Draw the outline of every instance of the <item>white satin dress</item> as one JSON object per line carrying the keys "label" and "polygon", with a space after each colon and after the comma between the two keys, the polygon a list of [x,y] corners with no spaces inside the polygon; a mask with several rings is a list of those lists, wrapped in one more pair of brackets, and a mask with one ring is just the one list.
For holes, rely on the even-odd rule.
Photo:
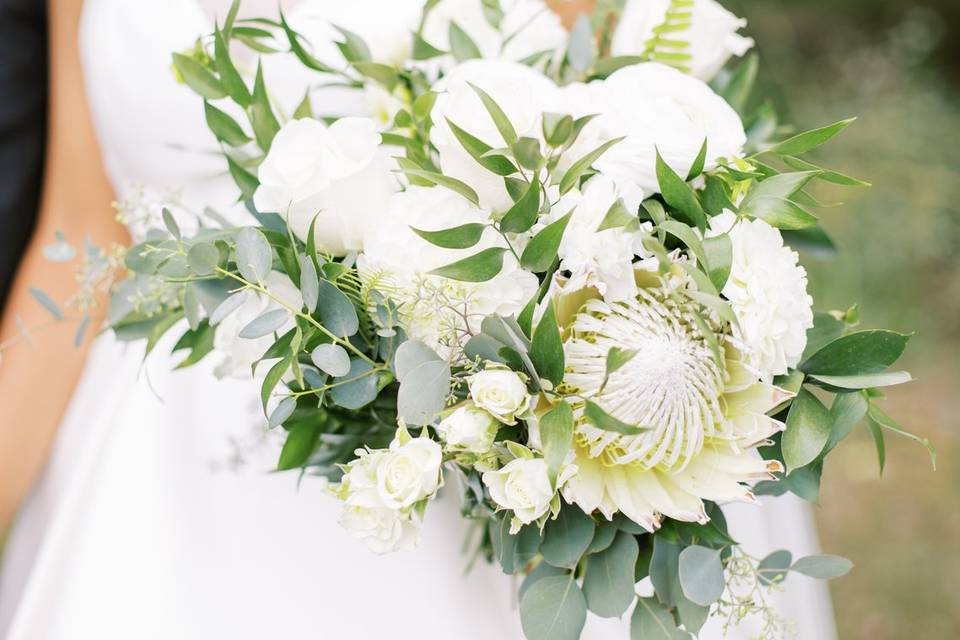
{"label": "white satin dress", "polygon": [[[298,486],[296,473],[270,473],[279,444],[265,433],[254,381],[214,380],[211,362],[174,372],[167,340],[141,368],[142,345],[123,345],[104,335],[95,345],[60,429],[45,472],[27,500],[8,539],[0,575],[0,636],[12,640],[217,640],[361,638],[488,640],[521,638],[513,579],[480,563],[467,575],[461,548],[466,532],[454,494],[440,499],[429,510],[421,544],[416,551],[376,557],[335,522],[339,506],[309,477]],[[169,53],[191,47],[198,35],[212,31],[213,16],[194,0],[86,0],[81,28],[81,56],[102,156],[117,193],[123,198],[138,189],[180,189],[183,203],[199,211],[208,204],[243,219],[232,204],[236,196],[203,118],[202,101],[172,78]],[[758,554],[781,546],[808,553],[816,549],[815,533],[808,513],[791,501],[780,500],[767,509],[738,508],[732,528]],[[403,2],[305,0],[287,10],[292,23],[322,16],[364,35],[373,23],[384,25]],[[798,621],[801,638],[831,639],[834,635],[827,592],[802,578],[792,578],[783,614]],[[300,99],[305,80],[289,61],[277,60],[270,81],[281,100]],[[616,640],[630,637],[623,622],[591,617],[584,638]],[[352,98],[339,96],[327,104],[347,105]],[[717,631],[707,629],[702,638],[720,637]],[[746,628],[732,637],[750,637]]]}

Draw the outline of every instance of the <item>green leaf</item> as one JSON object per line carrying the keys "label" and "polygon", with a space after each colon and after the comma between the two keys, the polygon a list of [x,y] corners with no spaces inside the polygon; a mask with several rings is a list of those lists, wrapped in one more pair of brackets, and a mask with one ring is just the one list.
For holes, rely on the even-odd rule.
{"label": "green leaf", "polygon": [[616,536],[617,532],[621,530],[614,522],[603,522],[598,524],[586,553],[591,554],[599,553],[610,547]]}
{"label": "green leaf", "polygon": [[920,437],[907,431],[902,427],[873,402],[870,402],[867,414],[870,422],[919,443],[927,449],[930,459],[932,467],[936,470],[936,452],[928,439]]}
{"label": "green leaf", "polygon": [[543,578],[559,576],[568,576],[567,571],[561,568],[554,567],[546,562],[540,562],[523,580],[518,591],[518,597],[522,600],[527,590],[534,584]]}
{"label": "green leaf", "polygon": [[670,612],[654,598],[638,598],[637,604],[631,617],[630,628],[630,640],[689,640],[690,635],[676,627],[676,623]]}
{"label": "green leaf", "polygon": [[552,147],[560,147],[568,142],[574,132],[574,121],[571,115],[548,112],[544,112],[541,126],[544,138],[547,144]]}
{"label": "green leaf", "polygon": [[555,387],[563,381],[565,364],[563,346],[553,304],[550,302],[533,334],[529,355],[539,376],[550,381]]}
{"label": "green leaf", "polygon": [[751,54],[736,68],[725,88],[721,91],[721,95],[736,111],[742,115],[749,99],[757,74],[759,63],[757,54]]}
{"label": "green leaf", "polygon": [[783,156],[796,156],[807,152],[829,140],[857,119],[849,118],[830,125],[805,132],[792,137],[772,147],[771,151]]}
{"label": "green leaf", "polygon": [[406,168],[402,168],[402,172],[410,176],[420,178],[436,185],[445,187],[459,194],[474,204],[479,206],[479,198],[474,190],[466,184],[459,180],[434,172],[423,170]]}
{"label": "green leaf", "polygon": [[910,336],[886,330],[865,330],[851,333],[840,337],[825,345],[808,358],[800,365],[799,369],[811,375],[828,376],[851,376],[878,373],[892,365],[903,353]]}
{"label": "green leaf", "polygon": [[270,397],[274,389],[279,383],[283,376],[290,367],[293,358],[293,354],[289,354],[281,360],[274,364],[268,371],[261,385],[261,401],[262,407],[265,412]]}
{"label": "green leaf", "polygon": [[806,333],[807,344],[800,361],[804,361],[825,346],[843,335],[847,329],[847,324],[830,313],[818,312],[814,313],[813,325]]}
{"label": "green leaf", "polygon": [[544,530],[544,538],[540,551],[546,561],[554,566],[568,568],[575,567],[585,552],[593,538],[595,526],[593,520],[582,511],[579,507],[571,505],[564,505],[556,519],[548,521]]}
{"label": "green leaf", "polygon": [[679,579],[684,595],[691,601],[702,606],[710,606],[720,598],[723,592],[725,582],[720,555],[720,551],[697,545],[691,545],[682,550],[679,556]]}
{"label": "green leaf", "polygon": [[687,183],[699,176],[703,171],[705,165],[707,149],[707,140],[705,137],[702,145],[685,179]]}
{"label": "green leaf", "polygon": [[368,363],[355,357],[351,362],[350,372],[343,377],[335,379],[334,384],[348,380],[352,381],[330,388],[329,397],[338,405],[346,409],[356,410],[365,406],[376,399],[378,391],[378,376],[369,372],[374,368]]}
{"label": "green leaf", "polygon": [[311,353],[311,361],[322,371],[328,374],[332,377],[342,377],[348,374],[351,366],[349,354],[342,346],[330,343],[324,343],[317,346]]}
{"label": "green leaf", "polygon": [[315,421],[305,421],[294,424],[289,431],[278,460],[278,470],[285,470],[297,468],[305,465],[313,452],[320,435],[320,423]]}
{"label": "green leaf", "polygon": [[596,47],[594,33],[590,18],[587,14],[581,12],[570,31],[569,43],[566,53],[566,59],[573,70],[582,73],[591,68],[596,57]]}
{"label": "green leaf", "polygon": [[818,218],[793,201],[782,198],[770,196],[759,196],[751,201],[748,208],[741,207],[742,214],[763,220],[772,226],[782,230],[799,230],[814,226],[818,223]]}
{"label": "green leaf", "polygon": [[427,42],[419,33],[414,33],[414,40],[412,56],[414,60],[426,60],[446,54],[447,52],[440,49]]}
{"label": "green leaf", "polygon": [[269,243],[261,231],[254,227],[243,227],[236,235],[236,263],[241,275],[249,282],[256,284],[264,281],[272,268],[273,252]]}
{"label": "green leaf", "polygon": [[491,146],[461,128],[450,120],[445,120],[456,138],[472,158],[485,169],[499,176],[508,176],[517,172],[517,168],[503,155],[486,155],[492,148]]}
{"label": "green leaf", "polygon": [[625,56],[618,56],[606,57],[599,59],[593,67],[591,75],[602,80],[621,68],[648,61],[645,57],[641,56],[623,55]]}
{"label": "green leaf", "polygon": [[669,219],[660,223],[659,227],[677,238],[687,246],[694,254],[699,262],[705,269],[709,267],[707,260],[705,251],[699,236],[691,227],[681,222]]}
{"label": "green leaf", "polygon": [[471,59],[481,58],[482,54],[477,46],[467,33],[455,22],[451,20],[449,25],[448,36],[451,52],[458,62],[462,62]]}
{"label": "green leaf", "polygon": [[449,364],[444,361],[427,361],[416,366],[405,375],[401,383],[397,398],[397,416],[410,425],[428,425],[444,407],[449,392],[451,373]]}
{"label": "green leaf", "polygon": [[508,249],[500,247],[491,247],[475,254],[431,271],[428,273],[455,280],[466,282],[485,282],[497,276],[502,269],[503,255]]}
{"label": "green leaf", "polygon": [[241,166],[229,156],[227,156],[228,166],[231,175],[241,192],[241,199],[246,200],[252,198],[256,190],[259,186],[259,182],[256,176],[255,176]]}
{"label": "green leaf", "polygon": [[572,408],[565,401],[561,400],[548,412],[540,419],[539,426],[540,436],[544,452],[544,457],[547,463],[552,482],[554,482],[565,459],[571,448],[574,428]]}
{"label": "green leaf", "polygon": [[531,170],[536,170],[544,159],[541,154],[540,143],[538,139],[524,136],[519,138],[511,147],[514,155],[521,167]]}
{"label": "green leaf", "polygon": [[337,42],[336,44],[347,61],[352,63],[368,61],[371,60],[372,56],[369,48],[363,39],[358,35],[337,25],[333,25],[341,34],[344,38],[344,42]]}
{"label": "green leaf", "polygon": [[837,247],[821,226],[813,226],[801,229],[789,230],[782,230],[781,234],[786,245],[798,251],[805,252],[811,255],[823,258],[831,258],[837,255]]}
{"label": "green leaf", "polygon": [[614,432],[626,435],[637,435],[648,430],[650,428],[626,424],[608,413],[597,404],[590,400],[586,400],[584,408],[584,417],[594,426],[602,430]]}
{"label": "green leaf", "polygon": [[252,98],[249,108],[251,123],[258,146],[264,151],[268,151],[276,134],[280,130],[280,126],[271,108],[263,76],[262,65],[258,63]]}
{"label": "green leaf", "polygon": [[585,598],[573,575],[547,576],[529,586],[520,602],[520,613],[523,632],[527,640],[578,640],[585,623],[587,611]]}
{"label": "green leaf", "polygon": [[890,386],[906,383],[912,381],[912,375],[906,371],[894,371],[869,374],[846,376],[831,376],[810,374],[811,378],[831,386],[846,389],[863,389]]}
{"label": "green leaf", "polygon": [[638,222],[638,216],[628,210],[622,199],[623,198],[619,198],[610,206],[596,231],[599,232],[609,229],[626,227]]}
{"label": "green leaf", "polygon": [[818,398],[805,389],[801,389],[790,406],[781,442],[784,462],[789,471],[806,465],[815,460],[824,448],[830,435],[832,421],[829,412]]}
{"label": "green leaf", "polygon": [[606,378],[624,366],[638,354],[639,350],[635,349],[625,349],[613,346],[608,349],[605,366]]}
{"label": "green leaf", "polygon": [[663,159],[657,150],[656,163],[656,173],[661,194],[666,202],[690,224],[703,231],[706,227],[706,216],[692,189]]}
{"label": "green leaf", "polygon": [[792,562],[792,555],[790,551],[786,550],[778,550],[772,552],[760,561],[757,567],[758,571],[758,577],[762,585],[770,585],[782,583],[786,576]]}
{"label": "green leaf", "polygon": [[820,180],[844,186],[863,187],[867,187],[872,186],[868,182],[834,171],[823,168],[800,158],[787,156],[782,159],[784,163],[792,168],[802,171],[816,171]]}
{"label": "green leaf", "polygon": [[42,306],[46,309],[55,320],[60,321],[64,320],[64,315],[60,308],[47,293],[36,287],[31,287],[29,291],[32,297]]}
{"label": "green leaf", "polygon": [[220,81],[204,66],[192,58],[178,53],[173,53],[173,63],[177,71],[187,84],[194,92],[207,99],[211,100],[226,97],[227,93]]}
{"label": "green leaf", "polygon": [[790,566],[790,570],[813,578],[825,580],[837,578],[847,574],[854,566],[850,560],[836,555],[811,555],[799,559]]}
{"label": "green leaf", "polygon": [[283,399],[271,413],[268,420],[268,427],[271,428],[282,425],[293,413],[297,405],[295,398],[291,397],[287,397]]}
{"label": "green leaf", "polygon": [[328,280],[320,279],[318,285],[318,300],[316,312],[325,328],[335,335],[342,338],[354,335],[359,330],[359,322],[355,307],[347,296]]}
{"label": "green leaf", "polygon": [[702,243],[709,272],[709,279],[718,291],[722,291],[729,277],[732,266],[732,244],[729,234],[725,233],[720,235],[704,238]]}
{"label": "green leaf", "polygon": [[408,373],[421,364],[433,361],[439,362],[443,359],[431,348],[423,342],[415,340],[407,340],[398,347],[394,355],[393,364],[393,369],[398,380],[403,381]]}
{"label": "green leaf", "polygon": [[239,333],[239,337],[246,339],[255,339],[273,333],[289,320],[290,316],[289,312],[284,309],[276,309],[266,312],[256,318],[243,327]]}
{"label": "green leaf", "polygon": [[423,230],[411,227],[415,233],[435,246],[450,249],[463,249],[472,247],[479,242],[486,227],[484,223],[467,223],[462,225],[446,229],[434,231]]}
{"label": "green leaf", "polygon": [[576,186],[584,173],[589,169],[591,165],[613,146],[623,140],[625,137],[618,137],[605,142],[595,149],[589,152],[573,163],[567,170],[562,177],[560,183],[560,194],[562,195],[568,192]]}
{"label": "green leaf", "polygon": [[831,426],[831,431],[825,451],[830,451],[851,432],[866,414],[868,406],[867,401],[862,393],[841,393],[836,395],[830,408]]}
{"label": "green leaf", "polygon": [[[609,547],[589,558],[584,578],[583,587],[589,609],[599,616],[608,618],[621,616],[635,599],[634,584],[634,568],[639,552],[637,541],[633,535],[620,530]],[[608,527],[612,532],[617,530],[613,527]]]}
{"label": "green leaf", "polygon": [[251,140],[236,121],[224,112],[211,105],[208,101],[204,101],[204,107],[206,122],[208,126],[218,140],[234,147],[243,145]]}
{"label": "green leaf", "polygon": [[551,223],[537,233],[529,242],[521,255],[521,267],[536,273],[547,271],[557,256],[557,252],[562,241],[563,235],[572,215],[572,211],[559,219]]}
{"label": "green leaf", "polygon": [[472,83],[469,83],[471,87],[479,97],[506,145],[511,146],[517,142],[518,138],[517,134],[512,124],[506,114],[493,98],[488,93],[478,86]]}
{"label": "green leaf", "polygon": [[289,26],[281,8],[280,13],[280,24],[285,33],[289,43],[290,49],[303,65],[310,69],[325,73],[329,73],[334,71],[330,67],[313,56],[303,47],[299,40],[299,35]]}
{"label": "green leaf", "polygon": [[534,178],[521,198],[515,202],[500,221],[500,230],[505,233],[522,233],[527,231],[537,222],[540,205],[540,197],[541,191],[539,179]]}
{"label": "green leaf", "polygon": [[364,76],[375,81],[384,87],[388,92],[392,92],[398,83],[400,79],[397,69],[389,65],[372,62],[354,62],[353,67]]}
{"label": "green leaf", "polygon": [[229,50],[223,34],[219,29],[215,29],[214,36],[214,64],[223,87],[227,94],[241,107],[246,108],[250,102],[250,94],[242,78],[230,59]]}

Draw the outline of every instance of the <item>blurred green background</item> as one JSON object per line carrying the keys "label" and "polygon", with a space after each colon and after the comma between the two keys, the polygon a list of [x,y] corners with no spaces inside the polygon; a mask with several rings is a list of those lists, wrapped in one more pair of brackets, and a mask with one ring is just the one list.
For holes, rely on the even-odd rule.
{"label": "blurred green background", "polygon": [[855,115],[860,119],[817,154],[822,164],[874,183],[870,189],[818,189],[817,198],[845,205],[821,211],[825,226],[841,250],[833,260],[801,256],[810,273],[812,294],[823,311],[859,303],[863,325],[916,333],[901,363],[918,381],[888,390],[886,409],[907,428],[930,439],[938,450],[938,471],[932,471],[922,446],[888,434],[887,467],[881,480],[872,439],[863,426],[830,457],[823,477],[822,506],[816,509],[824,551],[849,556],[858,566],[849,576],[831,583],[840,635],[843,640],[960,639],[960,292],[960,0],[721,0],[727,7],[750,20],[746,32],[757,40],[764,92],[772,92],[783,118],[804,130]]}

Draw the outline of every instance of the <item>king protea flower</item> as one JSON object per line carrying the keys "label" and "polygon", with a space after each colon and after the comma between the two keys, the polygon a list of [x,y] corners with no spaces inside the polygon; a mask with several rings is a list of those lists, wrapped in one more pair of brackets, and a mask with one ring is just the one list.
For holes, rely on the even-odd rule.
{"label": "king protea flower", "polygon": [[[783,470],[779,462],[762,460],[755,448],[785,425],[765,414],[791,396],[787,391],[760,381],[758,373],[741,361],[739,352],[726,337],[705,335],[702,329],[712,329],[707,315],[697,304],[685,301],[681,292],[669,293],[664,285],[640,289],[636,298],[614,304],[591,299],[573,321],[571,336],[565,344],[567,373],[564,382],[571,392],[591,400],[620,421],[649,429],[636,436],[598,429],[581,416],[576,425],[574,444],[578,474],[569,481],[562,493],[588,513],[599,510],[609,519],[618,511],[651,531],[659,526],[662,515],[684,521],[707,522],[703,499],[720,502],[756,500],[746,483],[773,477],[771,472]],[[636,351],[636,355],[605,379],[607,355],[612,346]]]}

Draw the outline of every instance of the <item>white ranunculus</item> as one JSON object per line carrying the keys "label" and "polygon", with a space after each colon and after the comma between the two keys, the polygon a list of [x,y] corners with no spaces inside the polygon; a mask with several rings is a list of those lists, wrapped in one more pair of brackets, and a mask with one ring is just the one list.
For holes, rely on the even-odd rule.
{"label": "white ranunculus", "polygon": [[807,276],[804,268],[798,264],[798,254],[785,245],[779,231],[762,220],[740,220],[729,210],[710,219],[710,236],[729,231],[733,253],[731,273],[721,293],[730,301],[738,322],[734,335],[742,342],[746,362],[760,372],[762,379],[767,382],[797,365],[806,346],[806,332],[813,324],[812,299],[807,292]]}
{"label": "white ranunculus", "polygon": [[412,186],[405,191],[392,195],[385,220],[369,230],[364,240],[364,250],[357,263],[360,274],[367,286],[379,291],[399,305],[400,322],[410,338],[423,341],[443,357],[456,354],[469,333],[478,331],[482,317],[494,313],[506,316],[518,314],[536,290],[538,283],[536,276],[520,268],[516,259],[510,254],[504,254],[502,272],[489,281],[478,283],[456,281],[429,274],[430,271],[494,246],[505,246],[502,238],[492,229],[487,229],[477,245],[469,249],[451,250],[432,245],[412,231],[411,227],[424,230],[440,230],[468,223],[489,221],[489,213],[472,205],[468,200],[445,188]]}
{"label": "white ranunculus", "polygon": [[380,554],[412,549],[418,544],[420,533],[420,523],[416,516],[393,509],[382,507],[366,507],[347,503],[343,507],[338,522],[351,534],[364,542],[371,551]]}
{"label": "white ranunculus", "polygon": [[[518,61],[544,51],[556,51],[564,44],[567,34],[558,15],[541,0],[501,0],[498,5],[503,14],[498,26],[492,25],[484,15],[483,2],[479,0],[442,0],[429,12],[422,34],[425,40],[434,46],[446,51],[450,50],[449,34],[451,22],[463,30],[477,46],[482,58]],[[453,61],[451,57],[449,62],[445,61],[443,67],[449,67]]]}
{"label": "white ranunculus", "polygon": [[443,419],[437,426],[437,431],[449,450],[480,454],[488,452],[493,445],[498,428],[498,424],[489,413],[475,406],[464,406],[457,409],[449,416]]}
{"label": "white ranunculus", "polygon": [[385,213],[389,197],[397,184],[390,174],[389,164],[379,147],[381,138],[373,119],[349,117],[340,119],[328,127],[316,120],[307,118],[288,121],[276,135],[268,153],[258,170],[260,185],[254,195],[254,204],[261,212],[275,212],[289,221],[290,229],[304,241],[312,221],[317,215],[315,237],[318,248],[336,255],[361,250],[363,235],[367,228],[380,220]]}
{"label": "white ranunculus", "polygon": [[[244,378],[250,376],[252,364],[261,357],[274,342],[273,335],[268,335],[252,339],[240,338],[239,333],[244,327],[256,318],[270,310],[283,308],[269,296],[249,290],[241,294],[246,298],[239,308],[222,320],[216,327],[214,338],[214,349],[224,356],[213,372],[219,377],[231,377]],[[288,276],[272,270],[266,277],[263,284],[270,293],[291,308],[299,309],[303,306],[302,297],[299,290],[291,281]],[[278,329],[282,334],[294,325],[292,317],[286,325]]]}
{"label": "white ranunculus", "polygon": [[[731,56],[743,56],[753,45],[753,39],[737,34],[738,30],[746,26],[746,20],[735,16],[714,0],[693,0],[692,7],[684,10],[692,12],[692,24],[688,29],[667,35],[671,39],[689,43],[683,52],[691,55],[691,60],[682,62],[693,76],[707,81],[713,78]],[[611,53],[617,56],[642,54],[649,39],[654,36],[654,30],[664,22],[671,4],[671,0],[627,0],[612,40]]]}
{"label": "white ranunculus", "polygon": [[[611,178],[598,174],[587,183],[582,193],[575,191],[567,194],[541,222],[548,224],[573,211],[559,248],[560,270],[572,273],[564,282],[563,291],[571,292],[587,287],[594,287],[609,302],[635,297],[637,288],[632,261],[635,255],[648,255],[640,243],[651,225],[628,230],[623,227],[597,230],[612,206],[622,197]],[[640,201],[624,199],[624,205],[632,214],[637,211]]]}
{"label": "white ranunculus", "polygon": [[486,411],[496,419],[508,425],[516,424],[517,417],[527,412],[531,399],[525,383],[516,372],[505,369],[487,369],[472,376],[469,381],[470,396],[476,406]]}
{"label": "white ranunculus", "polygon": [[554,496],[554,491],[549,478],[547,462],[541,458],[518,458],[511,461],[499,470],[485,472],[481,478],[487,487],[493,500],[498,506],[512,511],[520,522],[528,524],[538,519],[546,513]]}
{"label": "white ranunculus", "polygon": [[742,122],[734,110],[705,83],[663,64],[650,62],[622,68],[603,81],[569,86],[563,90],[563,103],[573,115],[599,114],[584,129],[577,141],[565,155],[565,163],[571,163],[604,142],[622,136],[626,137],[605,152],[593,165],[603,174],[613,179],[623,193],[642,193],[645,198],[660,191],[656,173],[656,151],[681,176],[687,176],[706,138],[707,144],[706,169],[717,167],[717,159],[741,156],[746,137]]}
{"label": "white ranunculus", "polygon": [[521,64],[502,61],[477,59],[468,61],[457,67],[434,88],[440,92],[431,114],[434,125],[431,138],[439,152],[442,172],[466,183],[477,192],[481,205],[499,212],[505,212],[512,204],[502,177],[490,172],[475,161],[457,140],[448,124],[447,119],[494,148],[503,148],[506,144],[478,95],[470,85],[476,85],[487,93],[501,107],[519,136],[542,137],[541,126],[542,113],[551,109],[557,99],[557,89],[553,82],[537,71]]}
{"label": "white ranunculus", "polygon": [[376,469],[377,492],[383,506],[394,509],[406,509],[419,501],[434,495],[439,485],[442,454],[440,445],[429,438],[419,437],[410,440],[401,446],[395,441],[388,452],[378,458]]}

